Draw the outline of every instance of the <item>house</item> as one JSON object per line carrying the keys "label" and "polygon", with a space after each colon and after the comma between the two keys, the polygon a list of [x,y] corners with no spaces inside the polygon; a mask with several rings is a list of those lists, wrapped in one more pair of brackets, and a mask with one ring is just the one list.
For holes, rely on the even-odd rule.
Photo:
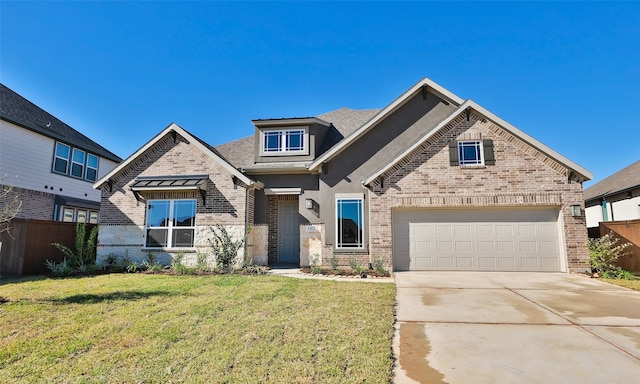
{"label": "house", "polygon": [[100,192],[92,188],[94,182],[108,173],[121,161],[119,157],[2,84],[0,84],[0,177],[0,184],[13,187],[12,193],[17,194],[22,203],[17,218],[64,221],[75,221],[97,223],[101,196]]}
{"label": "house", "polygon": [[100,261],[112,254],[142,260],[149,251],[166,260],[180,250],[193,261],[196,254],[209,252],[210,226],[221,223],[235,236],[241,236],[250,227],[245,257],[261,264],[286,263],[308,265],[311,259],[326,265],[336,262],[345,266],[351,261],[364,266],[378,261],[395,270],[567,271],[587,270],[586,232],[582,183],[592,177],[590,172],[470,100],[464,100],[425,77],[380,110],[353,110],[344,108],[316,116],[253,120],[255,134],[214,148],[174,123],[167,127],[95,184],[102,194],[98,255]]}
{"label": "house", "polygon": [[632,220],[636,220],[640,219],[640,161],[638,161],[604,179],[588,188],[584,191],[586,221],[588,229],[595,228],[599,228],[599,222]]}

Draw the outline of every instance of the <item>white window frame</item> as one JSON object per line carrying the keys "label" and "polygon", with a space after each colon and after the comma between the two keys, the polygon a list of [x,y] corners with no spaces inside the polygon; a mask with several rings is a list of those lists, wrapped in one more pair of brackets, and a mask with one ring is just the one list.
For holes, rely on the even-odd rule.
{"label": "white window frame", "polygon": [[[71,165],[69,169],[69,174],[71,177],[83,179],[85,175],[86,152],[82,150],[77,148],[73,148],[72,150],[71,159]],[[74,165],[78,165],[81,167],[80,172],[80,176],[77,176],[73,174],[73,167]],[[82,155],[82,163],[75,161],[75,154],[77,153],[81,153]]]}
{"label": "white window frame", "polygon": [[[261,147],[260,152],[262,156],[302,155],[309,154],[309,140],[308,127],[296,127],[294,128],[263,129],[261,132]],[[302,146],[301,148],[295,150],[290,148],[289,138],[292,133],[301,134]],[[270,135],[279,136],[279,145],[278,149],[267,149],[267,136],[271,136]]]}
{"label": "white window frame", "polygon": [[[99,157],[95,155],[88,153],[86,153],[86,161],[85,174],[84,176],[85,180],[92,181],[96,181],[98,177],[98,175]],[[96,160],[96,167],[90,166],[89,161],[90,158],[95,158]],[[91,179],[88,175],[90,169],[95,171],[95,178]]]}
{"label": "white window frame", "polygon": [[[75,179],[85,180],[91,182],[95,182],[98,178],[98,174],[100,162],[100,157],[87,151],[69,145],[59,141],[56,141],[54,147],[54,158],[51,170],[54,173],[71,177]],[[64,172],[57,171],[55,166],[58,159],[66,162],[66,167]],[[60,146],[67,148],[69,154],[67,158],[59,155],[58,150]],[[73,164],[81,166],[81,175],[79,176],[72,174]],[[78,162],[74,160],[74,153],[83,153],[83,159],[82,163]],[[88,173],[89,169],[94,170],[96,175],[96,178],[89,178]],[[89,158],[95,159],[97,166],[95,167],[89,165]]]}
{"label": "white window frame", "polygon": [[[83,208],[79,208],[71,206],[60,206],[59,211],[59,216],[58,221],[69,222],[84,222],[92,224],[97,224],[99,217],[99,212],[95,210]],[[84,212],[86,214],[84,216],[86,221],[80,221],[81,216],[80,212]],[[91,220],[92,216],[95,217],[95,220]],[[66,214],[69,213],[69,215]]]}
{"label": "white window frame", "polygon": [[[145,234],[144,244],[146,249],[193,249],[195,246],[196,224],[197,206],[197,199],[156,199],[147,201],[145,216],[145,229],[144,236]],[[150,226],[148,220],[149,206],[155,202],[166,202],[169,201],[169,210],[168,225],[164,226]],[[176,218],[174,217],[175,213],[175,202],[192,202],[194,207],[193,226],[178,226],[174,224]],[[181,247],[173,246],[174,242],[173,235],[175,229],[193,229],[193,243],[189,246],[183,246]],[[150,229],[165,229],[167,232],[167,245],[158,247],[150,246],[148,244],[148,234]]]}
{"label": "white window frame", "polygon": [[[54,161],[52,165],[52,170],[54,173],[63,174],[68,174],[70,167],[70,159],[72,155],[72,148],[68,145],[61,142],[56,142],[55,144],[54,157]],[[65,172],[61,172],[57,170],[56,169],[55,164],[56,166],[56,159],[60,159],[65,161],[66,163]],[[63,157],[58,154],[58,148],[59,146],[63,146],[67,148],[68,150],[68,154],[69,154],[67,158]]]}
{"label": "white window frame", "polygon": [[[343,194],[335,194],[335,239],[336,249],[343,250],[361,250],[365,248],[365,236],[364,206],[364,194],[356,193],[347,193]],[[356,235],[357,240],[356,245],[346,245],[341,238],[341,227],[340,222],[341,206],[340,201],[354,200],[359,206],[358,219],[360,223],[360,232]]]}
{"label": "white window frame", "polygon": [[[484,166],[484,153],[483,145],[481,140],[467,140],[463,141],[458,141],[458,162],[460,166]],[[465,160],[463,148],[473,146],[477,149],[478,159],[470,160]]]}

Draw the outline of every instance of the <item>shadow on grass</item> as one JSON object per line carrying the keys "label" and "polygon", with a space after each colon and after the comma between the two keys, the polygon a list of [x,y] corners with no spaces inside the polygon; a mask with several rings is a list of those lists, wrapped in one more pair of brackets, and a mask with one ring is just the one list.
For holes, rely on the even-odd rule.
{"label": "shadow on grass", "polygon": [[21,283],[31,281],[35,281],[44,280],[48,277],[41,275],[22,276],[14,275],[0,275],[0,285],[4,285]]}
{"label": "shadow on grass", "polygon": [[114,292],[103,294],[82,294],[74,295],[62,298],[54,298],[46,300],[48,301],[63,304],[92,304],[101,303],[107,301],[116,301],[121,300],[128,301],[139,300],[156,296],[172,296],[177,294],[166,291],[120,291],[118,292]]}

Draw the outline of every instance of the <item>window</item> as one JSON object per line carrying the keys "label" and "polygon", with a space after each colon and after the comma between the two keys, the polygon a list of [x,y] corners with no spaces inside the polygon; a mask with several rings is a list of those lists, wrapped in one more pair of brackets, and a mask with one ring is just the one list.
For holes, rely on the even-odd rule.
{"label": "window", "polygon": [[186,247],[193,247],[194,243],[196,204],[196,200],[152,200],[148,202],[147,208],[146,239],[145,243],[147,248],[163,248]]}
{"label": "window", "polygon": [[338,196],[336,199],[336,248],[364,248],[363,235],[363,203],[364,199],[361,194],[356,194],[352,196]]}
{"label": "window", "polygon": [[98,167],[98,157],[94,155],[88,153],[87,158],[87,163],[85,179],[91,181],[96,181],[97,177]]}
{"label": "window", "polygon": [[269,130],[263,131],[263,154],[281,154],[294,153],[299,154],[307,151],[306,144],[306,129],[294,129],[290,130]]}
{"label": "window", "polygon": [[55,151],[52,169],[53,172],[82,179],[93,182],[97,180],[99,164],[99,157],[95,155],[88,153],[83,150],[58,142],[55,143]]}
{"label": "window", "polygon": [[82,178],[84,174],[85,152],[81,150],[74,148],[73,151],[72,161],[71,168],[71,175],[75,177]]}
{"label": "window", "polygon": [[54,160],[53,169],[56,172],[66,174],[68,167],[70,155],[70,147],[64,144],[60,143],[56,143],[55,156]]}
{"label": "window", "polygon": [[450,166],[455,166],[459,165],[464,166],[469,166],[473,165],[480,166],[486,166],[495,165],[496,161],[495,158],[493,141],[490,139],[485,139],[481,140],[451,141],[449,144]]}
{"label": "window", "polygon": [[86,223],[97,224],[99,215],[98,211],[89,210],[67,206],[61,206],[59,213],[59,220],[66,222],[82,222]]}
{"label": "window", "polygon": [[458,143],[458,147],[459,165],[483,165],[482,150],[480,141],[462,141]]}

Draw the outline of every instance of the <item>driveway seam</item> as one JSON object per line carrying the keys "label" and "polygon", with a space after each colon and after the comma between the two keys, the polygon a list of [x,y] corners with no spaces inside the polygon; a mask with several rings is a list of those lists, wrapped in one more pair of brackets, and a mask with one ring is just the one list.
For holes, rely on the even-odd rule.
{"label": "driveway seam", "polygon": [[[567,317],[561,313],[550,308],[518,292],[513,289],[505,287],[505,289],[513,293],[537,306],[538,306],[556,315],[570,323],[569,325],[573,325],[577,327],[590,334],[598,339],[615,348],[626,354],[636,360],[640,361],[640,357],[634,354],[618,345],[611,342],[592,331],[588,329],[584,326],[578,323]],[[599,326],[607,327],[608,326],[598,325]]]}

